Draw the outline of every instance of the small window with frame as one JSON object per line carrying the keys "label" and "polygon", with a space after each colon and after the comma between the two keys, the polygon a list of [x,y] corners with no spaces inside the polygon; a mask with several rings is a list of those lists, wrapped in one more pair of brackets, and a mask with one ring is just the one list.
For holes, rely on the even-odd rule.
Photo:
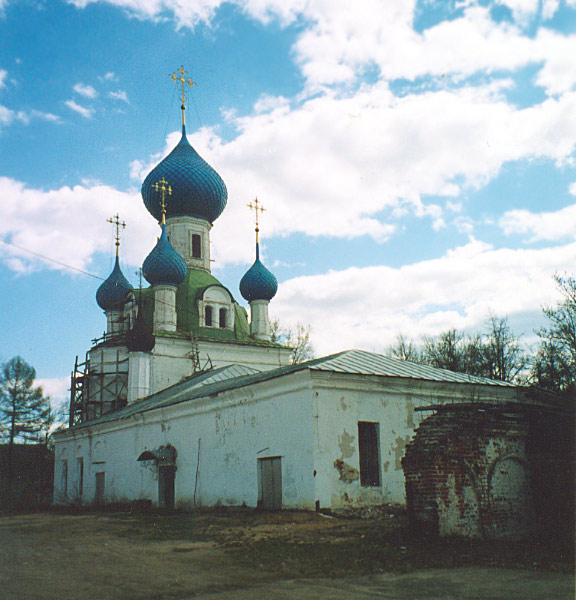
{"label": "small window with frame", "polygon": [[208,305],[206,306],[205,307],[205,326],[207,327],[211,327],[212,325],[212,320],[213,314],[212,306]]}
{"label": "small window with frame", "polygon": [[192,257],[199,259],[202,257],[201,246],[201,236],[198,234],[192,234],[191,239],[192,253]]}

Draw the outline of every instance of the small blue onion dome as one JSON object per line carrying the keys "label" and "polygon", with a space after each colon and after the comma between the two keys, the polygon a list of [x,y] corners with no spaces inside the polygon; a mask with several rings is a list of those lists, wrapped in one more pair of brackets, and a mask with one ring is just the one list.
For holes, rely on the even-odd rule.
{"label": "small blue onion dome", "polygon": [[242,296],[249,302],[256,300],[271,300],[276,294],[278,287],[278,283],[276,278],[262,263],[259,258],[259,245],[257,242],[256,247],[256,260],[240,281],[239,288]]}
{"label": "small blue onion dome", "polygon": [[167,237],[165,225],[161,225],[162,230],[161,235],[156,245],[145,260],[142,267],[142,271],[145,278],[152,286],[161,284],[177,286],[184,281],[187,271],[187,267],[185,262],[173,247]]}
{"label": "small blue onion dome", "polygon": [[167,202],[166,211],[166,219],[175,216],[190,216],[205,219],[211,223],[221,215],[227,203],[227,189],[219,174],[207,163],[203,160],[187,140],[185,128],[183,125],[181,140],[168,156],[157,165],[148,175],[144,181],[141,191],[145,206],[150,213],[160,222],[161,216],[161,196],[153,189],[152,185],[164,177],[172,187],[172,193]]}
{"label": "small blue onion dome", "polygon": [[122,307],[122,303],[125,299],[127,295],[132,289],[132,287],[123,274],[120,268],[118,255],[116,257],[115,266],[107,279],[101,284],[96,293],[96,300],[98,304],[104,311],[113,310],[120,310]]}

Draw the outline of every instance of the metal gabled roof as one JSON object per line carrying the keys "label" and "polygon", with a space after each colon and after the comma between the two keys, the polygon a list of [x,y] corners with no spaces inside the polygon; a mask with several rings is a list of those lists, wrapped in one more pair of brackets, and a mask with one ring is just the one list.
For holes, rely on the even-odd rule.
{"label": "metal gabled roof", "polygon": [[123,419],[139,413],[166,407],[183,402],[201,398],[273,379],[285,375],[305,370],[386,377],[405,378],[428,381],[465,384],[485,385],[514,388],[515,384],[453,372],[361,350],[350,350],[297,364],[261,372],[246,366],[235,364],[203,372],[141,400],[135,402],[119,410],[79,425],[75,429]]}
{"label": "metal gabled roof", "polygon": [[514,384],[437,368],[400,359],[361,350],[350,350],[320,359],[318,363],[310,367],[314,370],[325,370],[335,372],[396,377],[402,377],[441,382],[466,383],[512,387],[516,387]]}

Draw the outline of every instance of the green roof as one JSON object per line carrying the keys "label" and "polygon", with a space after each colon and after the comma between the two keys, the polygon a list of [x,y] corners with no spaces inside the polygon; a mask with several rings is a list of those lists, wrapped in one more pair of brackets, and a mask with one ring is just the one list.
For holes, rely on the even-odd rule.
{"label": "green roof", "polygon": [[[194,269],[189,269],[184,282],[178,286],[176,297],[177,331],[172,337],[179,337],[183,335],[187,337],[194,336],[200,340],[219,342],[224,342],[261,346],[284,347],[273,342],[253,339],[250,334],[250,328],[246,309],[236,302],[232,293],[211,274],[205,271]],[[212,286],[217,286],[226,290],[232,298],[234,314],[234,330],[199,326],[198,302],[202,297],[206,289]],[[152,288],[143,288],[142,293],[143,312],[146,323],[151,327],[153,322],[154,296]]]}

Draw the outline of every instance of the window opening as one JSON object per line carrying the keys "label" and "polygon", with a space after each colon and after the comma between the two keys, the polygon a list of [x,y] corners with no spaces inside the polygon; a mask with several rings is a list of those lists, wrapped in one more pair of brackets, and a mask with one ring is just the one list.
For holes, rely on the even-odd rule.
{"label": "window opening", "polygon": [[225,308],[221,308],[219,312],[219,324],[220,328],[226,328],[227,324],[227,311]]}
{"label": "window opening", "polygon": [[201,236],[198,234],[192,234],[192,257],[195,258],[201,258]]}
{"label": "window opening", "polygon": [[63,493],[66,497],[67,494],[68,486],[68,461],[63,459],[62,464],[62,487]]}
{"label": "window opening", "polygon": [[362,486],[381,486],[380,467],[379,444],[379,424],[375,422],[370,422],[358,421],[358,428],[359,449],[360,469],[360,480]]}
{"label": "window opening", "polygon": [[78,494],[79,498],[81,498],[83,493],[83,487],[84,467],[83,458],[78,458],[77,462],[78,472]]}
{"label": "window opening", "polygon": [[205,326],[209,327],[212,326],[212,307],[208,305],[208,306],[205,307]]}

